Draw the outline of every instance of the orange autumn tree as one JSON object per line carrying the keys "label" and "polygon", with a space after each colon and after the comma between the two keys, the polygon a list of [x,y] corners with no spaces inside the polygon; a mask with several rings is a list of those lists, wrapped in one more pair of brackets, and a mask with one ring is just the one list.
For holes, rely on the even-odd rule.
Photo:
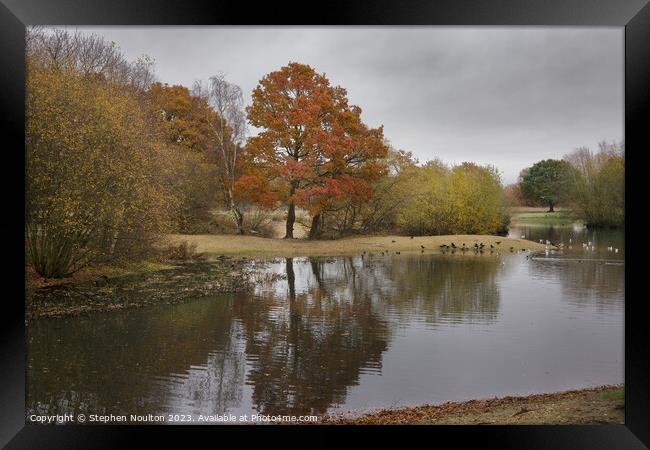
{"label": "orange autumn tree", "polygon": [[185,233],[192,233],[202,229],[212,216],[211,212],[222,194],[218,180],[219,166],[214,155],[217,141],[212,128],[212,123],[218,120],[218,115],[205,99],[192,94],[186,86],[154,83],[147,90],[145,99],[160,132],[160,137],[173,155],[175,166],[169,181],[180,201],[177,217],[179,229]]}
{"label": "orange autumn tree", "polygon": [[253,91],[251,104],[247,109],[248,120],[253,126],[263,129],[258,135],[249,139],[246,150],[251,170],[237,182],[239,192],[246,192],[248,198],[257,196],[259,201],[269,202],[270,191],[288,207],[285,238],[293,238],[296,205],[307,209],[312,215],[310,238],[317,237],[321,229],[322,215],[326,210],[347,199],[362,201],[369,199],[372,191],[369,184],[383,175],[387,169],[380,161],[389,152],[383,138],[383,127],[371,129],[361,121],[361,108],[348,104],[346,89],[331,86],[327,78],[306,64],[292,63],[265,76]]}

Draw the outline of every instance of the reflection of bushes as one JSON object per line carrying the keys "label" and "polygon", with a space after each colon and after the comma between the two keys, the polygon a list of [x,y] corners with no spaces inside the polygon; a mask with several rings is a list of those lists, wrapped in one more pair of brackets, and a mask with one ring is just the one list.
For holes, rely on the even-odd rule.
{"label": "reflection of bushes", "polygon": [[[114,313],[99,320],[96,316],[73,319],[74,327],[65,319],[35,321],[28,328],[27,377],[27,410],[51,413],[78,413],[82,412],[123,414],[158,413],[168,397],[179,396],[187,401],[210,400],[204,407],[205,413],[223,413],[227,406],[238,403],[243,382],[243,356],[237,349],[233,331],[232,304],[226,297],[215,301],[201,301],[125,313]],[[179,385],[180,378],[176,376],[173,383],[164,381],[171,374],[186,374],[190,375]],[[193,366],[204,366],[206,370],[189,370]]]}
{"label": "reflection of bushes", "polygon": [[[260,285],[256,296],[244,293],[214,301],[191,302],[164,308],[113,314],[99,321],[96,317],[33,322],[28,331],[28,410],[52,413],[71,412],[137,413],[160,412],[177,402],[191,402],[194,408],[209,413],[223,413],[229,408],[242,406],[242,385],[251,385],[253,405],[262,413],[277,414],[325,413],[331,406],[344,402],[349,387],[356,385],[363,370],[381,370],[383,352],[387,350],[394,331],[392,324],[417,315],[428,322],[493,321],[500,303],[495,279],[498,268],[496,261],[472,257],[417,256],[390,261],[389,257],[287,260],[283,267],[285,273],[271,276],[269,281],[276,280],[277,290]],[[245,360],[249,366],[245,380]]]}
{"label": "reflection of bushes", "polygon": [[329,294],[337,298],[344,299],[352,295],[371,297],[375,308],[391,309],[391,313],[422,316],[426,321],[433,323],[442,320],[455,322],[470,321],[485,321],[492,322],[496,317],[500,296],[496,282],[496,277],[499,267],[495,259],[459,254],[453,257],[436,255],[426,256],[401,256],[398,261],[389,257],[375,256],[362,259],[348,258],[335,264],[328,264],[322,260],[312,259],[310,264],[318,268],[318,276],[315,276],[310,285],[327,290]]}
{"label": "reflection of bushes", "polygon": [[436,257],[427,258],[415,257],[408,258],[398,264],[386,264],[384,275],[392,281],[394,293],[390,298],[390,302],[403,309],[413,309],[415,314],[422,315],[425,321],[433,323],[443,321],[455,323],[472,322],[494,322],[498,311],[500,295],[496,281],[498,266],[496,260],[467,255],[448,258]]}
{"label": "reflection of bushes", "polygon": [[535,263],[533,276],[547,278],[559,278],[563,293],[563,298],[578,305],[594,305],[604,306],[621,305],[624,297],[624,275],[625,267],[623,262],[616,264],[605,264],[598,261],[584,261],[580,263],[574,262],[552,261],[537,260]]}

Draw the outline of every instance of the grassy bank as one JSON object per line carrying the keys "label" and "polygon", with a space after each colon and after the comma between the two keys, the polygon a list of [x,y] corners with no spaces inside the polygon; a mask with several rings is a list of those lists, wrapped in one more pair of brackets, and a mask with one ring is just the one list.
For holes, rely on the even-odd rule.
{"label": "grassy bank", "polygon": [[134,272],[107,277],[103,272],[101,276],[90,279],[51,283],[42,287],[28,287],[26,291],[26,319],[70,316],[96,312],[104,312],[148,306],[178,303],[186,300],[246,290],[250,288],[249,270],[245,260],[232,258],[208,262],[200,261],[186,262],[169,265],[162,269]]}
{"label": "grassy bank", "polygon": [[521,224],[532,225],[569,225],[575,222],[579,221],[571,211],[563,209],[557,209],[553,212],[548,212],[548,208],[544,207],[514,207],[509,209],[509,213],[511,217],[511,225]]}
{"label": "grassy bank", "polygon": [[494,244],[495,250],[505,254],[509,253],[512,246],[513,251],[525,249],[536,251],[545,249],[542,244],[522,239],[510,239],[498,236],[476,235],[424,236],[411,238],[407,236],[360,236],[328,241],[314,241],[299,239],[288,240],[247,236],[225,235],[171,235],[167,238],[173,243],[187,242],[196,245],[197,252],[213,258],[222,255],[242,255],[250,257],[261,257],[328,256],[361,254],[363,252],[422,252],[422,245],[425,253],[441,252],[440,245],[453,243],[460,248],[464,244],[472,249],[475,243],[484,243],[487,249]]}
{"label": "grassy bank", "polygon": [[496,425],[537,424],[551,425],[564,424],[624,424],[624,391],[622,386],[601,386],[601,387],[555,393],[524,396],[517,396],[435,405],[431,405],[393,410],[385,410],[356,417],[342,417],[332,416],[324,419],[322,423],[331,424],[381,425],[388,424],[462,424],[473,425],[492,424]]}

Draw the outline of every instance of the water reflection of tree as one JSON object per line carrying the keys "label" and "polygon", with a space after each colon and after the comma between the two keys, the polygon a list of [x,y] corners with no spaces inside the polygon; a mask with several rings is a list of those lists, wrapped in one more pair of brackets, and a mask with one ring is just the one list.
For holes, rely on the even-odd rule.
{"label": "water reflection of tree", "polygon": [[371,298],[376,311],[384,315],[391,315],[391,320],[411,320],[416,317],[430,323],[443,321],[449,323],[493,322],[497,315],[500,297],[496,277],[500,266],[498,260],[489,256],[478,256],[459,253],[453,256],[432,255],[376,256],[361,258],[346,258],[338,260],[333,264],[311,261],[313,267],[316,263],[319,270],[319,276],[313,285],[330,291],[331,295],[342,297],[359,295]]}
{"label": "water reflection of tree", "polygon": [[[224,412],[228,407],[240,404],[245,365],[242,354],[237,350],[233,331],[232,304],[226,297],[215,301],[203,301],[151,310],[136,311],[84,318],[35,321],[28,329],[27,409],[45,413],[107,413],[120,414],[143,413],[159,413],[164,404],[173,409],[175,402],[196,402],[204,412]],[[177,374],[171,380],[169,374]]]}
{"label": "water reflection of tree", "polygon": [[407,314],[417,315],[429,323],[445,322],[450,323],[493,323],[496,319],[499,306],[500,294],[496,280],[499,267],[498,260],[489,256],[458,255],[445,257],[434,256],[428,257],[407,257],[381,266],[382,277],[392,280],[392,295],[388,298],[390,305]]}
{"label": "water reflection of tree", "polygon": [[[315,258],[297,261],[286,259],[286,291],[260,290],[256,301],[250,301],[244,297],[235,302],[235,314],[242,323],[247,337],[246,358],[253,363],[246,380],[253,386],[253,402],[260,411],[267,413],[323,413],[332,405],[344,401],[347,388],[357,383],[361,370],[371,370],[381,367],[381,357],[391,338],[391,324],[400,321],[410,322],[415,316],[431,322],[494,321],[498,310],[499,292],[495,281],[498,268],[496,260],[472,257],[444,258],[417,255],[413,257],[341,258],[331,261]],[[300,273],[302,289],[296,289],[296,273]],[[300,269],[310,266],[311,271],[297,270],[296,263]]]}
{"label": "water reflection of tree", "polygon": [[[235,302],[235,314],[242,323],[247,337],[246,354],[252,365],[246,381],[253,386],[253,402],[259,411],[271,414],[305,413],[322,414],[332,405],[343,402],[348,387],[357,384],[361,370],[365,368],[379,368],[381,364],[381,353],[386,350],[389,337],[387,324],[372,309],[371,301],[367,296],[357,295],[344,298],[331,294],[325,289],[319,287],[315,285],[288,298],[269,292],[253,301],[244,297]],[[288,290],[295,293],[293,263],[290,258],[286,263]],[[313,274],[318,281],[322,273],[318,264],[312,264]]]}
{"label": "water reflection of tree", "polygon": [[[259,289],[255,297],[245,294],[158,308],[82,318],[35,321],[29,328],[28,409],[51,413],[84,412],[124,414],[187,410],[188,405],[203,413],[222,413],[241,404],[244,383],[251,385],[253,403],[259,411],[274,414],[323,413],[331,406],[344,402],[348,388],[357,384],[362,373],[380,370],[382,354],[388,347],[396,325],[424,320],[430,323],[490,322],[495,319],[499,305],[499,292],[495,281],[499,266],[497,261],[488,257],[419,255],[374,257],[298,260],[288,259],[281,264],[287,278],[278,289]],[[244,381],[246,361],[249,369]]]}
{"label": "water reflection of tree", "polygon": [[565,259],[560,257],[559,260],[547,260],[541,259],[531,261],[529,265],[531,276],[544,279],[558,279],[562,290],[562,297],[565,301],[579,305],[594,305],[606,307],[622,306],[624,297],[624,277],[625,267],[623,262],[610,264],[596,260],[578,259],[573,257]]}

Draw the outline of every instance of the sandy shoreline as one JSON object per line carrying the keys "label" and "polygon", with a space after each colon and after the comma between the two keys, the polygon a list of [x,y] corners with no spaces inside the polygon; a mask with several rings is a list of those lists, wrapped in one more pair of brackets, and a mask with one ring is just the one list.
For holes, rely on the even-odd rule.
{"label": "sandy shoreline", "polygon": [[349,425],[434,424],[496,425],[513,424],[586,424],[624,424],[624,394],[622,385],[607,385],[576,390],[523,396],[515,396],[458,402],[394,409],[389,409],[358,415],[350,414],[327,416],[320,423],[326,424]]}
{"label": "sandy shoreline", "polygon": [[[413,236],[360,236],[348,237],[335,240],[280,239],[233,235],[169,235],[168,239],[173,243],[187,242],[196,245],[196,252],[211,257],[222,255],[256,257],[264,258],[273,257],[322,256],[338,256],[357,255],[367,252],[378,254],[383,251],[394,254],[398,252],[437,253],[442,252],[441,245],[456,246],[456,253],[460,254],[463,243],[467,247],[466,254],[474,254],[475,245],[483,244],[483,254],[498,253],[505,255],[523,250],[538,251],[546,249],[543,244],[523,239],[512,239],[500,236],[482,235]],[[451,252],[451,248],[446,251]]]}

